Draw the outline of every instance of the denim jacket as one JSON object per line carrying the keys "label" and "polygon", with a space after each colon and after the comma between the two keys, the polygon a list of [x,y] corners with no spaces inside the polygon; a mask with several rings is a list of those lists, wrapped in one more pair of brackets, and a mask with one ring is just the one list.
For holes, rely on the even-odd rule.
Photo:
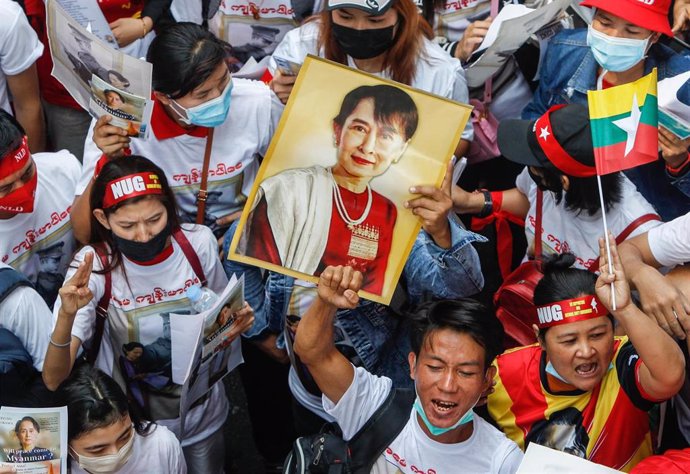
{"label": "denim jacket", "polygon": [[[597,78],[599,66],[586,42],[587,29],[563,30],[551,40],[541,67],[540,82],[533,99],[522,112],[523,119],[536,119],[554,105],[568,103],[577,103],[587,106],[587,91],[597,89]],[[641,194],[653,205],[665,222],[690,211],[690,177],[687,173],[679,177],[673,177],[666,172],[664,160],[654,162],[624,172],[637,187]],[[678,54],[662,44],[655,44],[650,47],[645,63],[645,75],[657,67],[658,81],[690,70],[690,58]],[[686,84],[678,92],[679,98],[685,103],[690,104],[690,84]]]}
{"label": "denim jacket", "polygon": [[[452,243],[449,249],[441,249],[424,230],[420,231],[404,267],[401,279],[405,284],[409,301],[415,303],[431,297],[440,299],[465,297],[478,293],[483,288],[483,277],[477,252],[470,244],[474,242],[485,242],[485,238],[464,229],[452,216],[450,220]],[[363,367],[375,374],[391,377],[396,386],[410,385],[408,358],[410,348],[406,323],[387,306],[362,299],[358,307],[351,310],[339,310],[336,315],[339,327],[346,332],[355,349]],[[244,336],[248,338],[262,338],[270,333],[281,334],[277,345],[284,347],[283,332],[286,314],[295,278],[269,271],[265,282],[260,268],[225,259],[224,267],[227,274],[245,275],[245,298],[255,311],[255,321],[253,327]],[[224,246],[226,253],[236,228],[234,224],[226,235]]]}

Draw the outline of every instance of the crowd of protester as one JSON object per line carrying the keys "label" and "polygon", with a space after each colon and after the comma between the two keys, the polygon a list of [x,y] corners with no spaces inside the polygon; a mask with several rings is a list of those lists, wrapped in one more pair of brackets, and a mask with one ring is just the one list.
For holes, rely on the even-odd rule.
{"label": "crowd of protester", "polygon": [[[227,383],[217,382],[180,421],[181,385],[172,385],[170,313],[188,314],[191,307],[183,289],[197,281],[220,295],[233,275],[244,275],[245,303],[235,314],[231,339],[240,339],[247,358],[240,370],[254,436],[266,472],[280,472],[295,439],[319,433],[326,423],[351,444],[397,402],[404,407],[399,427],[366,465],[372,472],[515,473],[532,442],[626,472],[690,472],[690,271],[683,265],[690,261],[690,141],[658,127],[658,160],[598,177],[586,93],[632,83],[656,69],[659,81],[690,71],[690,48],[683,42],[690,25],[690,0],[574,0],[547,36],[529,38],[492,77],[490,112],[497,121],[497,157],[475,160],[473,121],[467,121],[454,155],[469,158],[468,170],[454,183],[452,161],[440,186],[416,183],[411,200],[388,213],[412,212],[421,224],[389,306],[360,298],[358,291],[379,288],[381,274],[363,272],[330,255],[315,284],[226,258],[244,206],[297,78],[279,69],[275,57],[300,64],[311,54],[460,103],[486,97],[484,87],[470,88],[465,75],[498,10],[511,3],[541,9],[550,0],[352,0],[294,1],[284,18],[261,18],[263,0],[98,0],[121,51],[152,63],[152,113],[149,134],[138,138],[82,109],[51,74],[45,4],[41,0],[0,1],[0,407],[68,407],[67,442],[71,472],[146,472],[211,474],[256,469],[229,461],[227,433],[233,429]],[[375,107],[375,122],[398,128],[408,141],[418,125],[401,92],[384,100],[379,89],[363,87],[346,96],[333,126],[338,151],[348,117],[363,103]],[[521,340],[501,315],[512,312],[492,294],[521,262],[539,262],[540,269]],[[58,454],[36,444],[41,426],[28,415],[11,432],[22,449],[0,454],[0,473],[25,457],[49,459]],[[267,194],[253,215],[246,248],[257,255],[277,255],[276,241],[255,235],[267,227],[267,207],[288,204]],[[204,211],[197,217],[198,174],[206,158],[211,169],[225,169],[208,177],[209,194]],[[262,81],[232,77],[241,64],[270,57]],[[226,42],[232,24],[251,25],[252,40],[243,46]],[[281,185],[308,195],[311,182],[287,173]],[[146,340],[137,330],[145,319],[160,322]],[[114,86],[127,89],[126,79],[113,70],[105,73]],[[676,98],[690,108],[690,85],[683,85]],[[135,179],[145,185],[124,193],[112,192]],[[228,23],[222,15],[231,10],[244,12]],[[605,240],[601,212],[605,210],[610,234]]]}

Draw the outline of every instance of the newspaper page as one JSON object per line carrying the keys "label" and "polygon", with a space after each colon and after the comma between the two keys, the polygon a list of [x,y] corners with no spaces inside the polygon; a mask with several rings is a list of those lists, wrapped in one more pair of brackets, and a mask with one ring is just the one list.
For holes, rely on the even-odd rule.
{"label": "newspaper page", "polygon": [[228,335],[234,328],[235,321],[234,314],[242,308],[244,303],[244,277],[237,278],[233,276],[216,303],[210,310],[194,315],[186,315],[170,314],[172,347],[173,381],[183,385],[180,407],[180,433],[184,432],[185,416],[190,409],[204,401],[206,395],[212,387],[242,362],[241,342],[239,337],[228,344]]}
{"label": "newspaper page", "polygon": [[42,474],[55,474],[67,472],[67,407],[45,408],[18,408],[3,406],[0,410],[0,472],[8,472]]}
{"label": "newspaper page", "polygon": [[[58,0],[48,0],[47,5],[49,45],[54,64],[52,74],[57,80],[61,82],[73,98],[96,119],[103,115],[113,116],[113,124],[127,130],[130,136],[146,136],[153,106],[151,98],[151,85],[152,67],[150,63],[127,55],[118,50],[88,31],[62,8]],[[113,91],[109,94],[112,105],[107,102],[106,91]]]}
{"label": "newspaper page", "polygon": [[570,4],[570,0],[554,0],[553,2],[534,10],[522,6],[510,5],[503,9],[491,26],[484,41],[475,55],[481,54],[479,58],[466,69],[466,78],[469,87],[479,87],[503,66],[507,59],[525,43],[531,35],[536,33],[543,28],[549,26],[563,14]]}
{"label": "newspaper page", "polygon": [[88,31],[92,33],[115,49],[119,49],[117,42],[111,29],[96,0],[58,0],[64,11]]}

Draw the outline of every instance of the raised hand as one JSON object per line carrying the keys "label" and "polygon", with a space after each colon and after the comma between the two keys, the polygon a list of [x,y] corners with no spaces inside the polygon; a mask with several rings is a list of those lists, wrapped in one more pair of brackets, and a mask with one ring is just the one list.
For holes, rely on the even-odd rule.
{"label": "raised hand", "polygon": [[112,159],[124,155],[124,151],[130,143],[130,139],[127,135],[127,131],[121,128],[109,124],[112,119],[109,115],[103,115],[96,122],[93,133],[93,140],[102,153]]}
{"label": "raised hand", "polygon": [[[613,267],[613,273],[609,273],[609,265],[605,240],[604,238],[599,238],[600,263],[599,267],[600,271],[600,275],[596,283],[595,288],[596,294],[599,299],[614,315],[625,310],[631,303],[630,289],[619,257],[615,240],[612,234],[609,234],[609,246]],[[612,287],[615,288],[616,311],[611,311],[612,307]]]}
{"label": "raised hand", "polygon": [[362,285],[363,279],[362,273],[348,266],[329,266],[320,275],[318,286],[318,295],[321,300],[337,308],[346,309],[351,309],[356,307],[359,301],[359,297],[357,293],[360,289]]}
{"label": "raised hand", "polygon": [[76,271],[69,280],[65,282],[59,292],[61,303],[61,311],[66,315],[72,316],[76,315],[77,311],[85,306],[93,299],[93,295],[88,285],[91,274],[94,256],[93,252],[87,252],[84,258],[84,261],[80,263]]}
{"label": "raised hand", "polygon": [[296,80],[296,76],[284,75],[277,70],[276,73],[269,85],[271,89],[281,101],[283,104],[287,103],[291,92],[294,86]]}
{"label": "raised hand", "polygon": [[483,41],[493,20],[490,16],[487,19],[473,22],[466,29],[455,50],[455,57],[463,61],[468,61],[471,56],[478,48]]}

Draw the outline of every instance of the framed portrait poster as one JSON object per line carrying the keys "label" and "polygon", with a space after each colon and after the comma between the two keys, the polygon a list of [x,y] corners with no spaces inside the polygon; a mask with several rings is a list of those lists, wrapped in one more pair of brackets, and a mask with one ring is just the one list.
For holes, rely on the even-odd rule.
{"label": "framed portrait poster", "polygon": [[348,265],[363,273],[362,297],[388,305],[421,225],[421,220],[404,207],[404,202],[415,197],[408,190],[415,185],[441,185],[447,167],[471,112],[471,107],[310,55],[304,63],[249,197],[230,248],[228,258],[313,282],[328,265]]}

